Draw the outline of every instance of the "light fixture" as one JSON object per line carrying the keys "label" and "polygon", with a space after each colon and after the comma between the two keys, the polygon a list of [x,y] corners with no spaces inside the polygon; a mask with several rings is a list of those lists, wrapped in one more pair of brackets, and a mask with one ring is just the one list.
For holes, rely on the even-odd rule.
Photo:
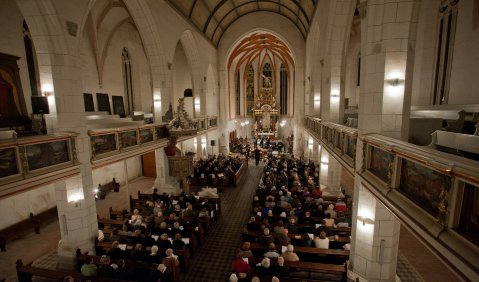
{"label": "light fixture", "polygon": [[246,125],[244,124],[246,123],[242,122],[239,124],[243,127]]}
{"label": "light fixture", "polygon": [[398,86],[404,82],[404,80],[400,78],[394,78],[386,80],[391,86],[396,87]]}
{"label": "light fixture", "polygon": [[363,223],[363,227],[364,226],[367,224],[372,224],[370,225],[374,224],[374,220],[370,219],[369,217],[357,216],[357,219]]}
{"label": "light fixture", "polygon": [[245,122],[246,125],[249,125],[250,122],[247,120]]}

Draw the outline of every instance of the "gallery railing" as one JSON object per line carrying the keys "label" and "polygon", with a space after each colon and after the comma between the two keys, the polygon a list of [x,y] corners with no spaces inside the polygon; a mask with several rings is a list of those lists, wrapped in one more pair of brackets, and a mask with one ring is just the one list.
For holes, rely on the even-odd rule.
{"label": "gallery railing", "polygon": [[[478,218],[479,214],[479,162],[416,145],[380,135],[373,134],[360,136],[363,146],[362,167],[357,171],[371,183],[375,183],[375,187],[389,195],[390,192],[398,193],[430,216],[438,225],[439,230],[446,230],[456,233],[479,247],[479,239],[477,235],[479,228]],[[406,214],[412,210],[405,210]]]}
{"label": "gallery railing", "polygon": [[40,175],[58,171],[64,168],[76,166],[78,163],[76,152],[76,142],[77,134],[73,133],[57,133],[53,134],[30,137],[14,138],[0,140],[0,185],[25,179]]}
{"label": "gallery railing", "polygon": [[[92,160],[95,160],[121,153],[138,148],[142,148],[147,146],[154,145],[161,142],[165,143],[169,135],[166,122],[161,124],[150,124],[137,127],[130,127],[112,128],[88,130],[88,135],[90,136],[90,140],[92,156]],[[198,122],[197,131],[199,132],[214,128],[217,123],[217,117],[201,117],[194,120]],[[185,136],[181,139],[187,139],[189,136]]]}
{"label": "gallery railing", "polygon": [[[361,166],[354,169],[362,178],[371,184],[370,186],[395,205],[399,206],[403,204],[415,209],[400,207],[411,218],[417,218],[420,213],[422,219],[430,218],[430,226],[436,226],[432,230],[439,232],[446,231],[449,235],[461,238],[465,245],[470,245],[477,250],[479,245],[479,237],[477,233],[479,229],[479,162],[435,150],[431,148],[416,145],[377,134],[359,135],[356,129],[328,122],[315,118],[306,118],[305,124],[310,134],[322,141],[329,151],[335,154],[345,161],[353,164],[357,163]],[[357,141],[361,141],[362,156],[358,162],[355,160]]]}
{"label": "gallery railing", "polygon": [[348,165],[353,169],[355,165],[356,151],[356,146],[358,133],[357,129],[330,122],[323,121],[318,118],[307,117],[305,122],[306,127],[313,136],[322,141],[324,145],[325,145]]}

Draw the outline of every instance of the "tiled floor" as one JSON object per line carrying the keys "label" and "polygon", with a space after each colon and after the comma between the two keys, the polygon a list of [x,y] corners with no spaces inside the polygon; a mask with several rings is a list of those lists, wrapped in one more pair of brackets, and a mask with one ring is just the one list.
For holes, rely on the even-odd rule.
{"label": "tiled floor", "polygon": [[[181,275],[181,281],[227,281],[231,267],[230,263],[235,251],[239,244],[241,230],[247,220],[249,209],[244,207],[250,207],[252,197],[262,171],[263,167],[257,167],[253,165],[249,166],[248,172],[238,187],[232,188],[226,188],[222,196],[222,216],[208,235],[204,243],[196,253],[189,272]],[[40,235],[31,234],[19,240],[7,244],[7,252],[0,252],[0,280],[4,278],[8,281],[16,281],[15,264],[16,259],[20,258],[26,263],[34,261],[34,265],[51,269],[56,263],[56,247],[60,238],[58,222],[43,227]],[[400,239],[397,273],[402,282],[423,281],[457,281],[461,280],[450,271],[406,229],[402,227]],[[128,193],[126,187],[122,187],[119,193],[109,193],[105,200],[97,200],[97,212],[102,217],[108,217],[108,209],[111,205],[115,210],[126,209],[128,201],[128,194],[132,195],[136,198],[137,191],[151,192],[154,179],[141,177],[130,182]]]}

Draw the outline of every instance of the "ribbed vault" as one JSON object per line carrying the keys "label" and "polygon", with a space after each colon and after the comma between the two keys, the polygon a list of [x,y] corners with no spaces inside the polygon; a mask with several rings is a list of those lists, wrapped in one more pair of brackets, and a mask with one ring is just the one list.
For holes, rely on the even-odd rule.
{"label": "ribbed vault", "polygon": [[319,0],[166,0],[170,4],[182,14],[200,30],[204,33],[207,38],[216,46],[217,46],[223,34],[228,28],[232,24],[241,17],[248,14],[263,11],[279,14],[294,23],[301,33],[304,39],[306,38],[314,12],[316,6]]}

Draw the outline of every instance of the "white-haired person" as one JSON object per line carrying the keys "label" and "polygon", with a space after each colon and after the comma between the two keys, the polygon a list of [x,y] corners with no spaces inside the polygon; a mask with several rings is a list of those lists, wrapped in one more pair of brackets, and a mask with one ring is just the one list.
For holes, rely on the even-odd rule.
{"label": "white-haired person", "polygon": [[175,281],[172,274],[172,270],[164,264],[159,264],[156,270],[152,271],[149,276],[147,281],[150,282],[151,280],[151,282],[155,281],[155,282],[159,281],[164,282],[171,282]]}
{"label": "white-haired person", "polygon": [[277,264],[273,265],[271,265],[270,270],[271,275],[278,277],[282,277],[286,276],[286,268],[284,265],[285,260],[284,259],[283,257],[279,257],[277,260]]}
{"label": "white-haired person", "polygon": [[165,256],[162,260],[162,264],[163,264],[168,268],[170,269],[173,277],[174,281],[179,281],[176,279],[179,279],[179,269],[180,263],[175,254],[174,256],[173,249],[169,248],[165,251],[166,258]]}
{"label": "white-haired person", "polygon": [[259,276],[262,276],[271,275],[271,264],[270,259],[266,257],[260,262],[262,263],[257,264],[253,272]]}
{"label": "white-haired person", "polygon": [[156,264],[159,264],[161,262],[162,258],[162,257],[159,253],[158,255],[158,250],[159,250],[158,246],[154,245],[151,248],[150,253],[148,257],[148,262]]}
{"label": "white-haired person", "polygon": [[288,246],[287,244],[286,251],[280,256],[283,257],[285,261],[290,261],[295,262],[299,261],[299,257],[298,256],[294,251],[294,246],[290,244]]}
{"label": "white-haired person", "polygon": [[229,278],[229,282],[238,282],[238,276],[234,273],[232,273]]}
{"label": "white-haired person", "polygon": [[276,258],[278,258],[280,255],[276,249],[276,247],[274,243],[270,243],[268,249],[263,255],[263,256],[271,259]]}

